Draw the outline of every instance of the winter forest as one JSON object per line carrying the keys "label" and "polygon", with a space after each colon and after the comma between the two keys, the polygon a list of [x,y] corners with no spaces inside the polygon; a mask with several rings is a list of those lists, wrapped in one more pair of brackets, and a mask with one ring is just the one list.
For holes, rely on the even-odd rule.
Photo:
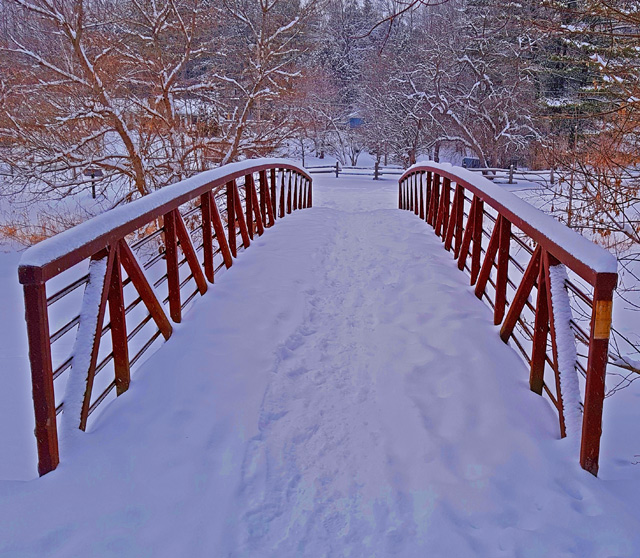
{"label": "winter forest", "polygon": [[[623,271],[621,293],[635,293],[639,282],[640,226],[638,217],[640,137],[640,15],[636,1],[618,0],[497,2],[492,0],[132,0],[4,0],[0,5],[0,173],[5,210],[0,217],[1,235],[27,246],[103,211],[210,168],[247,158],[277,154],[299,158],[328,156],[344,165],[356,165],[363,152],[382,164],[409,166],[421,157],[438,161],[471,157],[481,167],[548,169],[558,179],[545,182],[542,206],[565,223],[616,252]],[[50,202],[91,190],[101,203],[54,207]]]}
{"label": "winter forest", "polygon": [[0,0],[0,556],[275,556],[636,557],[640,555],[640,84],[640,2],[630,0]]}

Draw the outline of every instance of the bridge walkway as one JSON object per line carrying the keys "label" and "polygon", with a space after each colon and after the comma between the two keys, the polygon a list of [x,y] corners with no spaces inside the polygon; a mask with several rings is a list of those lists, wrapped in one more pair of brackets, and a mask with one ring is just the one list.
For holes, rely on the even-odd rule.
{"label": "bridge walkway", "polygon": [[490,325],[492,312],[476,298],[438,239],[411,213],[397,211],[397,182],[324,178],[316,182],[314,208],[292,215],[261,236],[176,327],[173,340],[158,351],[135,374],[128,394],[107,405],[78,446],[62,439],[65,458],[58,469],[34,483],[0,484],[3,518],[0,524],[0,555],[17,556],[404,556],[597,556],[623,553],[638,543],[638,521],[607,492],[602,483],[578,467],[575,443],[558,441],[557,418],[548,402],[528,390],[526,366]]}

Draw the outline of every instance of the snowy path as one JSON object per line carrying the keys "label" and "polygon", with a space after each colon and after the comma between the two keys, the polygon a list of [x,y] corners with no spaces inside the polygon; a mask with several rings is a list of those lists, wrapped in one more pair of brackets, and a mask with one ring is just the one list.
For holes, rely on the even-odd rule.
{"label": "snowy path", "polygon": [[510,348],[502,344],[492,326],[490,311],[476,299],[440,243],[415,216],[394,209],[395,183],[323,179],[315,188],[316,207],[287,217],[254,244],[191,311],[172,339],[137,372],[129,392],[106,408],[79,447],[62,448],[64,462],[57,471],[33,483],[0,483],[0,556],[151,556],[155,557],[426,556],[442,557],[489,556],[639,556],[640,550],[639,511],[624,504],[606,484],[579,470],[570,443],[557,440],[557,420],[548,403],[528,390],[524,365]]}

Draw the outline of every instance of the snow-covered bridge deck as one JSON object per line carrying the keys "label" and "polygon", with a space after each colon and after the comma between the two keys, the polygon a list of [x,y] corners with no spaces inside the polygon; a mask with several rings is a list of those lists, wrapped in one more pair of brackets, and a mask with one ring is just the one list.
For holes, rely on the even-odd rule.
{"label": "snow-covered bridge deck", "polygon": [[596,479],[578,467],[576,443],[558,439],[557,417],[548,401],[529,391],[527,368],[514,350],[500,340],[489,308],[477,299],[439,240],[413,214],[396,210],[397,182],[322,178],[316,182],[314,208],[293,214],[264,233],[175,328],[174,336],[137,371],[127,394],[108,404],[81,440],[62,440],[63,460],[58,469],[36,482],[0,484],[0,556],[251,556],[457,556],[633,556],[640,550],[639,520]]}

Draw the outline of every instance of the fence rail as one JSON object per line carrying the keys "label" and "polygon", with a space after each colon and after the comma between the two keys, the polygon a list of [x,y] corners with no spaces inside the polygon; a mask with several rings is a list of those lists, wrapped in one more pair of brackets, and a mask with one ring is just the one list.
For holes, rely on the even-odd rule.
{"label": "fence rail", "polygon": [[374,180],[379,178],[384,175],[396,176],[400,176],[404,173],[403,169],[395,167],[386,167],[382,166],[377,163],[372,167],[344,166],[337,162],[333,165],[323,165],[304,168],[311,174],[334,174],[337,179],[340,175],[355,176],[371,176]]}
{"label": "fence rail", "polygon": [[25,252],[19,267],[19,278],[24,290],[38,453],[38,471],[41,476],[56,468],[59,462],[57,415],[64,411],[65,427],[85,429],[90,415],[114,390],[119,396],[129,388],[131,369],[152,346],[172,336],[172,322],[180,323],[184,309],[199,295],[204,294],[219,272],[230,267],[240,251],[249,247],[253,238],[294,210],[312,207],[312,179],[303,168],[283,159],[259,159],[225,166],[170,186],[127,205],[112,210],[34,246]]}
{"label": "fence rail", "polygon": [[[574,436],[581,436],[580,461],[582,467],[597,476],[600,446],[602,414],[611,323],[613,294],[617,281],[617,263],[612,255],[492,182],[465,169],[434,163],[411,166],[399,179],[399,208],[411,211],[432,226],[447,250],[453,253],[459,269],[468,271],[476,296],[487,301],[494,313],[494,325],[501,325],[500,334],[503,341],[513,343],[530,367],[530,388],[539,395],[546,393],[558,411],[561,437],[566,435],[569,421],[576,421]],[[583,379],[575,387],[584,393],[584,403],[576,403],[581,408],[572,408],[570,401],[574,396],[567,384],[576,369]],[[585,348],[567,361],[567,342]],[[569,318],[562,312],[564,302],[569,310]],[[565,269],[570,270],[571,280],[564,274]]]}

